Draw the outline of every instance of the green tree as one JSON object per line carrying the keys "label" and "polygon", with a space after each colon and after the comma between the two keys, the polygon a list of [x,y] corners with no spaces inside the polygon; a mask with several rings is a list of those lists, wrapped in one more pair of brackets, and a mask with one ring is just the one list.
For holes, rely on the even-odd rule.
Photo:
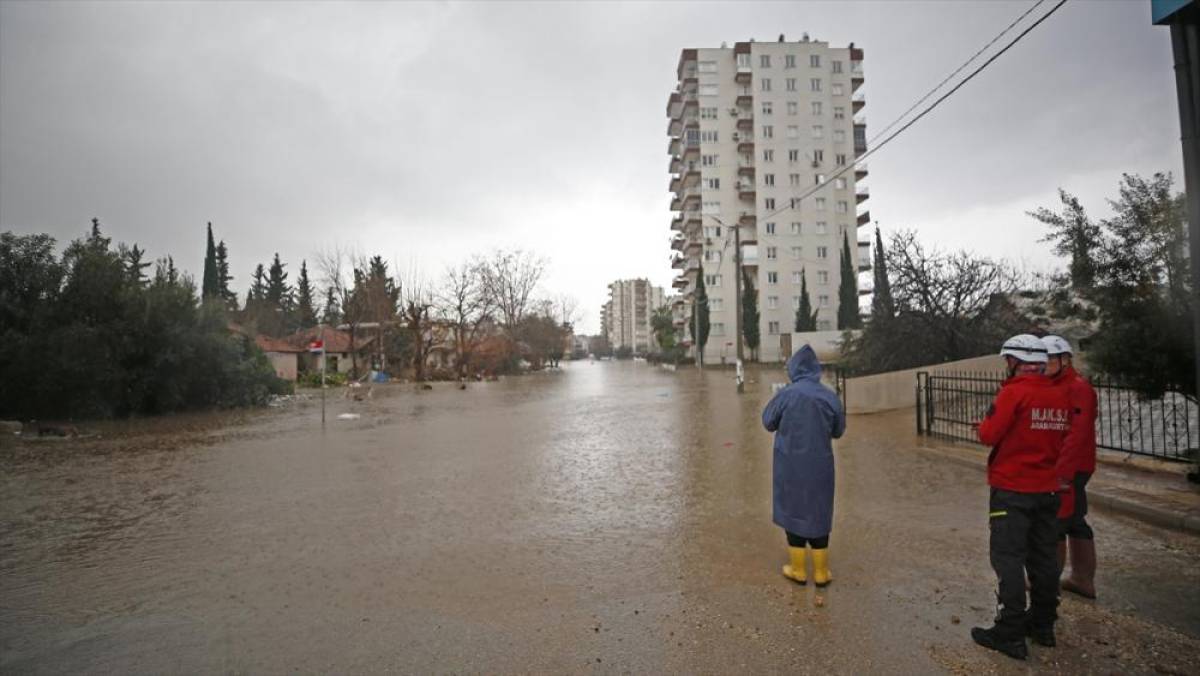
{"label": "green tree", "polygon": [[796,332],[811,332],[816,331],[816,321],[818,310],[813,308],[810,296],[807,287],[805,270],[802,267],[801,274],[801,291],[799,305],[796,311],[794,328]]}
{"label": "green tree", "polygon": [[872,320],[886,320],[895,317],[895,305],[892,296],[885,252],[879,228],[875,228],[875,244],[873,268],[874,285],[872,301]]}
{"label": "green tree", "polygon": [[748,273],[743,268],[741,272],[743,281],[742,288],[742,334],[751,353],[751,360],[757,359],[757,353],[760,342],[761,334],[759,323],[760,315],[758,308],[758,294]]}
{"label": "green tree", "polygon": [[220,297],[220,285],[217,255],[217,249],[213,235],[211,222],[207,222],[207,231],[206,251],[204,260],[201,293],[202,301]]}
{"label": "green tree", "polygon": [[287,282],[288,275],[285,271],[286,264],[282,263],[279,254],[275,253],[272,263],[268,271],[265,298],[271,309],[286,313],[291,311],[292,299],[292,291]]}
{"label": "green tree", "polygon": [[709,302],[706,289],[704,269],[702,264],[698,272],[692,307],[692,319],[689,323],[689,329],[692,333],[693,339],[697,346],[697,359],[703,364],[703,356],[710,330],[710,313]]}
{"label": "green tree", "polygon": [[146,268],[150,267],[151,263],[143,260],[145,252],[136,244],[131,247],[121,244],[118,248],[118,252],[125,264],[130,283],[139,287],[145,286],[148,281],[147,275],[144,272]]}
{"label": "green tree", "polygon": [[853,256],[848,237],[848,232],[844,232],[844,244],[840,259],[840,273],[838,317],[838,329],[859,329],[862,324],[859,308],[857,277]]}
{"label": "green tree", "polygon": [[237,311],[237,294],[231,290],[230,282],[234,279],[229,271],[228,252],[225,242],[221,240],[217,245],[215,253],[218,285],[218,295],[224,302],[227,309],[231,311]]}
{"label": "green tree", "polygon": [[1069,282],[1074,289],[1082,291],[1090,289],[1095,285],[1100,249],[1103,243],[1101,226],[1089,218],[1078,199],[1060,188],[1058,192],[1062,207],[1061,214],[1044,207],[1026,213],[1047,226],[1050,232],[1040,241],[1053,243],[1055,254],[1069,258]]}
{"label": "green tree", "polygon": [[266,300],[267,291],[266,278],[266,274],[264,266],[260,263],[256,267],[252,277],[252,282],[247,295],[247,307],[253,301],[261,302]]}
{"label": "green tree", "polygon": [[675,352],[676,348],[676,334],[671,309],[667,306],[656,308],[651,317],[651,328],[660,352],[664,356],[668,355],[673,359],[677,356]]}
{"label": "green tree", "polygon": [[313,288],[308,277],[306,262],[303,259],[296,287],[296,318],[300,329],[315,326],[317,322],[313,302]]}
{"label": "green tree", "polygon": [[326,298],[322,313],[321,319],[322,323],[332,326],[336,326],[340,324],[342,318],[340,308],[334,287],[326,287]]}

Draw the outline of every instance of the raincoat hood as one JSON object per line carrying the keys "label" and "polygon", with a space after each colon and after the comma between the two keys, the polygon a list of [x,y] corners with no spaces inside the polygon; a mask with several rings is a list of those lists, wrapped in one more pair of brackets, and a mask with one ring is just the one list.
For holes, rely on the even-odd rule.
{"label": "raincoat hood", "polygon": [[804,379],[819,382],[821,377],[821,367],[815,352],[810,345],[805,345],[792,355],[787,364],[787,369],[790,381],[794,383]]}

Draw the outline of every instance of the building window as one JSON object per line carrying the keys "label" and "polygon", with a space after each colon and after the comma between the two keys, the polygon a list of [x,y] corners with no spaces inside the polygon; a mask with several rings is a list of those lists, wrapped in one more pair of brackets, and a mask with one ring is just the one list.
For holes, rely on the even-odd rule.
{"label": "building window", "polygon": [[798,139],[799,137],[798,126],[794,125],[789,125],[786,132],[789,139]]}
{"label": "building window", "polygon": [[825,182],[825,174],[814,174],[814,185],[818,186]]}
{"label": "building window", "polygon": [[766,247],[766,258],[769,260],[773,260],[777,259],[777,248],[773,246]]}
{"label": "building window", "polygon": [[831,60],[831,69],[833,73],[843,73],[842,66],[842,62],[839,60]]}
{"label": "building window", "polygon": [[788,115],[793,115],[793,116],[798,114],[798,103],[794,101],[789,101],[791,102],[787,102],[787,111]]}
{"label": "building window", "polygon": [[778,282],[778,273],[774,271],[769,271],[766,273],[767,281],[767,285],[776,285]]}
{"label": "building window", "polygon": [[776,222],[765,222],[765,233],[768,235],[776,235]]}
{"label": "building window", "polygon": [[839,96],[843,95],[844,91],[843,85],[839,84],[833,84],[832,87],[832,95]]}
{"label": "building window", "polygon": [[797,246],[793,246],[791,249],[791,256],[793,260],[800,260],[802,256],[802,247]]}
{"label": "building window", "polygon": [[828,320],[819,320],[817,323],[818,330],[823,331],[827,331],[832,330],[832,323]]}
{"label": "building window", "polygon": [[710,334],[716,336],[721,336],[725,335],[725,328],[724,323],[720,322],[714,322],[710,324]]}
{"label": "building window", "polygon": [[813,161],[818,164],[823,162],[823,150],[818,149],[813,151]]}
{"label": "building window", "polygon": [[714,263],[712,262],[718,263],[721,261],[722,253],[720,250],[706,250],[704,253],[704,262]]}
{"label": "building window", "polygon": [[767,301],[767,309],[778,309],[778,296],[768,296]]}
{"label": "building window", "polygon": [[704,236],[708,238],[717,238],[721,237],[721,226],[703,226],[703,232]]}
{"label": "building window", "polygon": [[765,186],[774,186],[775,184],[774,178],[774,174],[764,174],[763,178]]}
{"label": "building window", "polygon": [[760,91],[767,92],[771,91],[771,82],[770,78],[762,78],[760,82]]}
{"label": "building window", "polygon": [[800,296],[792,296],[792,309],[797,310],[800,308],[801,298]]}
{"label": "building window", "polygon": [[764,206],[765,210],[770,211],[774,211],[776,203],[775,198],[764,198]]}
{"label": "building window", "polygon": [[799,159],[799,149],[792,149],[788,151],[788,156],[789,162],[797,162]]}
{"label": "building window", "polygon": [[785,83],[787,91],[797,91],[796,78],[787,78]]}
{"label": "building window", "polygon": [[763,158],[764,162],[773,162],[774,157],[774,153],[773,149],[763,149]]}
{"label": "building window", "polygon": [[718,142],[719,136],[717,130],[701,130],[701,141],[707,143],[714,143]]}
{"label": "building window", "polygon": [[705,283],[707,287],[712,287],[717,288],[721,286],[721,280],[722,276],[719,274],[705,274]]}
{"label": "building window", "polygon": [[797,211],[800,207],[800,198],[796,197],[792,197],[794,198],[790,198],[790,208]]}
{"label": "building window", "polygon": [[791,276],[792,284],[795,285],[802,285],[802,272],[793,272]]}
{"label": "building window", "polygon": [[810,66],[815,68],[819,68],[821,64],[820,63],[820,55],[816,54],[812,54],[814,55],[810,55]]}
{"label": "building window", "polygon": [[773,125],[762,125],[762,137],[765,139],[773,139]]}
{"label": "building window", "polygon": [[824,235],[828,234],[827,230],[827,222],[816,222],[816,235]]}
{"label": "building window", "polygon": [[792,222],[790,225],[790,234],[794,235],[798,235],[802,234],[802,226],[800,222]]}
{"label": "building window", "polygon": [[818,284],[825,285],[829,284],[829,272],[825,270],[819,270],[817,273],[817,280]]}
{"label": "building window", "polygon": [[718,107],[700,107],[700,119],[718,119]]}
{"label": "building window", "polygon": [[817,139],[823,138],[823,125],[812,125],[812,138]]}
{"label": "building window", "polygon": [[749,53],[738,53],[736,61],[738,67],[747,67],[747,68],[751,66],[750,55]]}
{"label": "building window", "polygon": [[701,162],[702,166],[708,167],[712,167],[716,166],[718,156],[714,154],[710,155],[701,155]]}
{"label": "building window", "polygon": [[795,59],[795,55],[788,54],[790,55],[785,55],[785,68],[796,68]]}
{"label": "building window", "polygon": [[700,138],[699,130],[690,129],[686,131],[686,141],[689,146],[693,146],[697,144]]}
{"label": "building window", "polygon": [[778,335],[780,332],[780,321],[768,321],[768,335]]}
{"label": "building window", "polygon": [[720,188],[719,178],[705,178],[705,185],[706,189],[712,190],[716,190]]}
{"label": "building window", "polygon": [[768,101],[763,101],[761,104],[761,111],[763,115],[771,115],[773,112],[773,107],[772,102]]}
{"label": "building window", "polygon": [[701,83],[699,87],[699,95],[704,96],[716,96],[719,92],[719,85],[714,83],[710,84],[705,84]]}
{"label": "building window", "polygon": [[702,204],[702,212],[706,214],[716,214],[720,213],[720,205],[719,201],[704,201]]}
{"label": "building window", "polygon": [[[820,78],[811,78],[810,81],[810,91],[814,92],[818,92],[822,91]],[[835,85],[835,89],[839,86]]]}
{"label": "building window", "polygon": [[800,174],[793,173],[789,175],[789,181],[791,186],[795,187],[799,187],[801,178]]}
{"label": "building window", "polygon": [[828,259],[828,246],[816,246],[817,259]]}
{"label": "building window", "polygon": [[828,295],[818,295],[818,303],[819,307],[828,307],[830,299]]}
{"label": "building window", "polygon": [[723,308],[723,299],[718,297],[709,297],[708,302],[710,311],[721,311]]}
{"label": "building window", "polygon": [[702,61],[698,63],[698,72],[703,73],[717,73],[717,62],[713,61]]}
{"label": "building window", "polygon": [[834,131],[833,139],[835,143],[845,143],[845,131],[840,129]]}
{"label": "building window", "polygon": [[845,166],[846,162],[846,154],[836,154],[836,162],[837,166]]}
{"label": "building window", "polygon": [[835,120],[844,120],[844,107],[833,107],[833,116]]}
{"label": "building window", "polygon": [[844,189],[847,187],[847,183],[846,179],[842,177],[835,178],[835,189]]}
{"label": "building window", "polygon": [[770,56],[766,54],[762,54],[760,57],[760,68],[769,68],[771,64]]}
{"label": "building window", "polygon": [[822,102],[818,101],[813,101],[815,102],[811,102],[811,115],[818,116],[822,115]]}
{"label": "building window", "polygon": [[815,199],[816,210],[821,211],[825,210],[826,203],[824,197],[819,197]]}
{"label": "building window", "polygon": [[843,214],[848,213],[848,205],[847,201],[839,200],[836,207],[836,212]]}

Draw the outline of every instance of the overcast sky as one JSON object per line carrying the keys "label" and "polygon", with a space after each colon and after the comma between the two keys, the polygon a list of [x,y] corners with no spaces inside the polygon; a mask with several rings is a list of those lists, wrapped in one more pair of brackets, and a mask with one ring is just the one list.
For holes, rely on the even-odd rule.
{"label": "overcast sky", "polygon": [[[641,275],[667,287],[671,281],[666,106],[680,49],[809,33],[813,38],[865,48],[868,135],[878,131],[1033,3],[1014,2],[661,3],[364,3],[0,3],[0,230],[50,233],[64,241],[83,234],[95,215],[117,241],[138,242],[155,257],[168,254],[197,277],[202,269],[206,220],[229,246],[236,287],[243,291],[253,267],[279,251],[294,276],[301,259],[337,243],[437,276],[446,264],[498,246],[522,246],[551,258],[545,292],[573,294],[585,312],[580,331],[595,332],[608,281]],[[870,212],[885,232],[914,227],[928,241],[1011,259],[1037,271],[1054,265],[1025,210],[1055,203],[1058,186],[1078,194],[1098,213],[1124,172],[1172,171],[1182,191],[1182,164],[1168,29],[1150,26],[1150,2],[1073,0],[952,98],[869,160]]]}

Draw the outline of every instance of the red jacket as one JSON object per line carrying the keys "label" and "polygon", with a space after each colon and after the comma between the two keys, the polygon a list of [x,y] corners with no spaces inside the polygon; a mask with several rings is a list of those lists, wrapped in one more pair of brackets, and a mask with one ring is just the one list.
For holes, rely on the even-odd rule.
{"label": "red jacket", "polygon": [[1097,394],[1088,381],[1073,368],[1068,366],[1055,378],[1055,382],[1067,390],[1072,412],[1071,429],[1066,438],[1064,452],[1065,460],[1059,462],[1070,463],[1071,475],[1077,472],[1094,473],[1096,465],[1096,439],[1095,424],[1098,407]]}
{"label": "red jacket", "polygon": [[1058,462],[1070,425],[1070,404],[1066,387],[1055,387],[1055,381],[1038,374],[1026,374],[1006,379],[978,430],[979,441],[994,448],[988,458],[988,481],[990,486],[1020,493],[1050,493],[1058,491],[1063,482],[1074,474],[1059,474],[1071,467],[1058,467]]}

